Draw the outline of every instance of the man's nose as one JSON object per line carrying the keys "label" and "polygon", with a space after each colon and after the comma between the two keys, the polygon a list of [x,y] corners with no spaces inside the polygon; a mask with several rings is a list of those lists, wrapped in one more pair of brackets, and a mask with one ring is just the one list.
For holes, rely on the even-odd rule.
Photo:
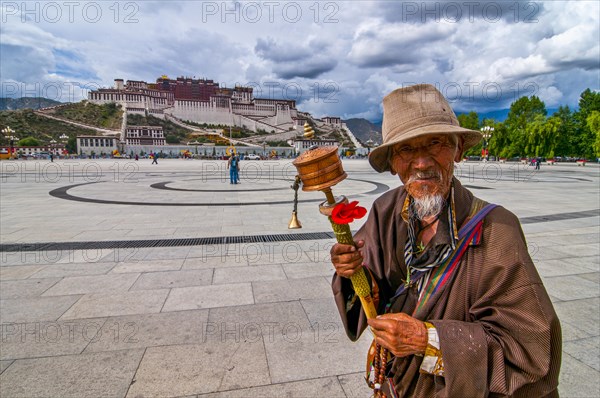
{"label": "man's nose", "polygon": [[419,150],[417,150],[413,159],[413,167],[417,168],[418,169],[427,169],[431,167],[434,163],[431,154],[430,154],[425,150],[423,148],[419,148]]}

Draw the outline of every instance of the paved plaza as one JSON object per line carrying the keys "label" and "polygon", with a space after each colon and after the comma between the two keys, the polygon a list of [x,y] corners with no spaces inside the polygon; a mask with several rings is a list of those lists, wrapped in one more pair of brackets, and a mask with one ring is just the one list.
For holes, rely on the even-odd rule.
{"label": "paved plaza", "polygon": [[[0,397],[369,397],[364,380],[365,356],[372,337],[366,332],[356,344],[347,340],[332,298],[329,250],[333,242],[328,220],[318,212],[318,203],[325,199],[321,192],[299,192],[298,216],[303,229],[287,230],[292,210],[294,168],[290,160],[242,161],[241,185],[230,185],[225,161],[178,160],[137,160],[0,161],[0,232],[2,247],[0,269]],[[600,397],[600,168],[594,163],[581,168],[573,164],[544,165],[537,172],[525,164],[460,163],[455,174],[480,198],[505,206],[521,219],[531,255],[560,316],[563,333],[563,355],[559,390],[562,397]],[[379,194],[399,185],[398,177],[373,172],[365,159],[344,159],[348,178],[333,188],[334,195],[347,195],[369,209]],[[351,224],[356,230],[364,219]]]}

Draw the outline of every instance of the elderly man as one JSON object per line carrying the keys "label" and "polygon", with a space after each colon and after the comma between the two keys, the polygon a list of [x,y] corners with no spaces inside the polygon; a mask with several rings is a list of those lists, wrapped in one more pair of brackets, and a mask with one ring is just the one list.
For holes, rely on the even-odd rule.
{"label": "elderly man", "polygon": [[[331,250],[331,259],[336,271],[332,284],[337,305],[349,338],[355,341],[368,325],[372,329],[376,344],[374,368],[381,367],[375,388],[379,396],[444,397],[556,397],[561,358],[561,330],[556,314],[528,253],[524,236],[517,217],[502,207],[489,204],[475,197],[453,176],[454,162],[460,162],[465,151],[480,140],[479,132],[461,128],[450,106],[441,94],[432,85],[417,85],[396,90],[384,98],[383,144],[371,152],[369,162],[376,171],[397,174],[404,185],[386,193],[376,200],[365,224],[356,234],[357,248],[337,243]],[[361,266],[366,267],[374,289],[379,317],[367,320],[348,279]]]}

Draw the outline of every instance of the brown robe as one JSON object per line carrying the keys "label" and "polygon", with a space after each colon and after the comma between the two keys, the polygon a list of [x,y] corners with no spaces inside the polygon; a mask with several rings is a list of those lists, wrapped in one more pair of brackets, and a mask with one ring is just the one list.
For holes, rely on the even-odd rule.
{"label": "brown robe", "polygon": [[[394,385],[399,396],[424,397],[556,397],[561,358],[561,331],[558,318],[527,250],[527,245],[517,217],[502,207],[497,207],[484,218],[482,239],[479,245],[470,246],[463,256],[451,281],[431,298],[426,306],[412,316],[435,325],[439,335],[445,373],[442,377],[420,372],[422,356],[411,356],[394,359],[392,366]],[[381,298],[378,313],[383,313],[385,305],[406,277],[403,248],[407,238],[407,226],[400,215],[406,194],[402,186],[386,193],[376,200],[365,224],[355,235],[355,240],[364,239],[365,243],[362,253],[379,286]],[[334,275],[332,284],[335,300],[349,338],[354,342],[368,325],[358,299],[350,306],[348,299],[352,294],[350,280]],[[454,178],[456,219],[458,226],[462,226],[469,213],[473,195]],[[412,314],[418,298],[416,288],[411,288],[395,301],[391,311]]]}

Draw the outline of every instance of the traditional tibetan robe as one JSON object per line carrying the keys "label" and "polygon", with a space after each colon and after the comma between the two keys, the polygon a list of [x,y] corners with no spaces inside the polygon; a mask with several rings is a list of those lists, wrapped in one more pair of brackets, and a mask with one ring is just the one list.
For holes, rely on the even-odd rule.
{"label": "traditional tibetan robe", "polygon": [[[391,303],[389,301],[406,279],[407,273],[404,257],[404,250],[407,239],[407,224],[401,215],[407,194],[402,186],[386,193],[376,200],[365,224],[355,235],[355,241],[364,240],[365,244],[362,250],[364,261],[379,287],[379,314],[384,313],[388,304],[388,312],[403,312],[434,325],[438,335],[444,369],[442,377],[425,372],[421,368],[423,357],[414,355],[392,359],[391,376],[398,397],[556,397],[561,358],[561,331],[558,318],[527,250],[527,245],[517,217],[499,205],[484,218],[480,239],[468,247],[448,282],[415,311],[420,297],[415,285],[407,289]],[[349,279],[334,275],[332,285],[335,300],[348,336],[354,342],[368,325],[359,300],[355,300]],[[456,224],[461,227],[468,217],[474,197],[457,179],[453,179]]]}

